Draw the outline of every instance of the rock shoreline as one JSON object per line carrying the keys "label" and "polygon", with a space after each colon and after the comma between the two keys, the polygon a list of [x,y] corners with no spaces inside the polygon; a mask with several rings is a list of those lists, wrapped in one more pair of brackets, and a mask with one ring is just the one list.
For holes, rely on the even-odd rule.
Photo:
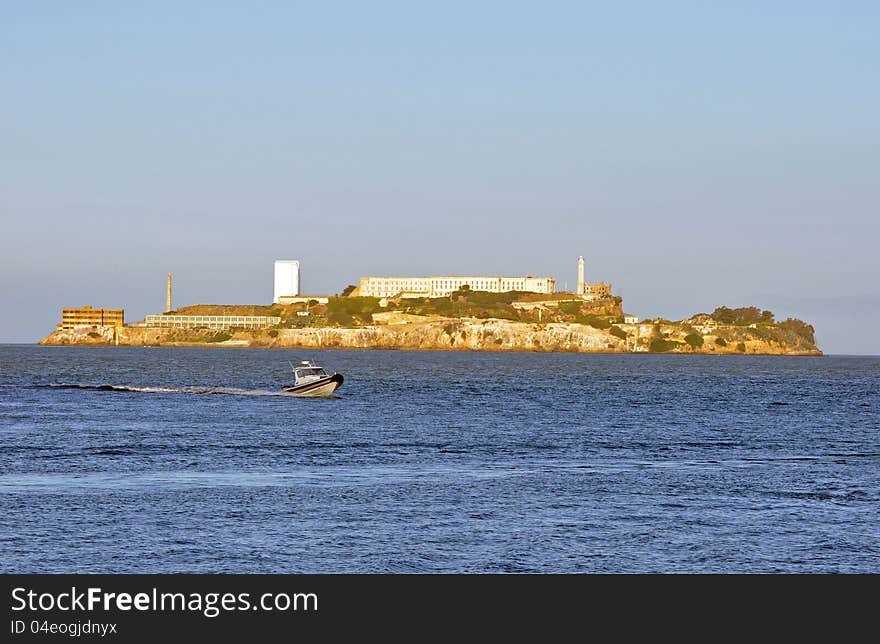
{"label": "rock shoreline", "polygon": [[392,350],[545,352],[581,353],[649,353],[649,341],[658,330],[677,345],[661,353],[812,356],[824,355],[819,349],[777,329],[759,331],[745,327],[720,327],[699,330],[704,344],[695,348],[680,340],[688,330],[680,324],[665,324],[658,327],[650,323],[616,325],[628,336],[622,339],[605,330],[577,323],[557,323],[535,324],[496,319],[448,318],[403,324],[377,325],[350,328],[320,327],[213,332],[203,329],[170,329],[139,327],[90,327],[56,331],[40,341],[39,345],[124,346],[157,346],[245,348],[377,349]]}

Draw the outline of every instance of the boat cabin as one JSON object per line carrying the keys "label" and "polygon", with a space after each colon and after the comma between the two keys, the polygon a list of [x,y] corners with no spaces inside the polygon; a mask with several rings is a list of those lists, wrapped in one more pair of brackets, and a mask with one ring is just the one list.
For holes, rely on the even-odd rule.
{"label": "boat cabin", "polygon": [[310,363],[306,363],[301,366],[298,366],[293,369],[295,382],[299,383],[326,377],[330,376],[323,368],[312,365]]}

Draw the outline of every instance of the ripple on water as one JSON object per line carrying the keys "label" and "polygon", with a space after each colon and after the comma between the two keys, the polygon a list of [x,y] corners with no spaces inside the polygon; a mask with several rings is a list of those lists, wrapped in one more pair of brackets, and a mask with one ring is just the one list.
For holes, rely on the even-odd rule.
{"label": "ripple on water", "polygon": [[880,358],[791,358],[546,354],[314,351],[306,355],[347,376],[338,400],[303,400],[280,394],[291,352],[240,350],[2,347],[0,382],[0,569],[23,572],[628,572],[879,572],[880,476],[877,430],[880,426]]}

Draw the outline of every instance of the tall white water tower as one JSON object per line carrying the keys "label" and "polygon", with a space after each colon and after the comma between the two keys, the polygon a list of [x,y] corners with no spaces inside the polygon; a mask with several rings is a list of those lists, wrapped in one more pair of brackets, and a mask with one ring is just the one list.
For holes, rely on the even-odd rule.
{"label": "tall white water tower", "polygon": [[298,296],[300,291],[300,262],[297,260],[276,260],[274,264],[274,294],[273,303],[278,303],[281,296]]}

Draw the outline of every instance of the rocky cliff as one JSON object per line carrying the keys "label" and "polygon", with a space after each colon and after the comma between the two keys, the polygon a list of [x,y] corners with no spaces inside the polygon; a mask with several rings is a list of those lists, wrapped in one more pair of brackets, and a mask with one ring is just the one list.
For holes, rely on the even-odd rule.
{"label": "rocky cliff", "polygon": [[686,324],[621,324],[605,329],[574,323],[556,323],[536,324],[495,319],[453,318],[432,319],[422,322],[409,315],[404,323],[380,324],[350,328],[324,327],[225,332],[200,329],[183,330],[136,327],[113,328],[107,327],[55,331],[39,343],[45,345],[209,346],[222,347],[445,350],[569,352],[651,352],[720,354],[821,355],[820,349],[791,333],[775,328],[752,328],[717,326],[696,329]]}

